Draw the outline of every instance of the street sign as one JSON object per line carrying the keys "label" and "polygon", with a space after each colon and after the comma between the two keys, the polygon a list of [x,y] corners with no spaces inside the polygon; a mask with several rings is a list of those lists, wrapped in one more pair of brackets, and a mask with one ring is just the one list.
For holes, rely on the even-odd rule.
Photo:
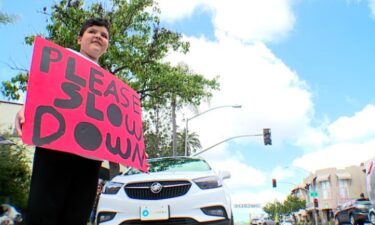
{"label": "street sign", "polygon": [[314,198],[318,197],[318,193],[316,191],[312,191],[311,193],[310,191],[310,196]]}

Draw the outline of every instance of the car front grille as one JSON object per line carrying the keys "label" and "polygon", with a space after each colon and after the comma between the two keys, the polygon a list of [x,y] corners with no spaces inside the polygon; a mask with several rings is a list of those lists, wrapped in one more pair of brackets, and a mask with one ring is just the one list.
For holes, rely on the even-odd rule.
{"label": "car front grille", "polygon": [[[155,181],[151,182],[133,183],[127,184],[124,189],[128,197],[133,199],[148,200],[156,200],[172,198],[181,196],[186,194],[189,190],[191,186],[191,182],[182,180],[180,181]],[[155,183],[159,183],[163,187],[159,193],[153,193],[151,190],[151,185]]]}
{"label": "car front grille", "polygon": [[124,222],[119,225],[150,225],[148,224],[157,225],[229,225],[231,221],[227,220],[223,220],[210,222],[206,222],[200,223],[197,221],[193,219],[189,218],[172,218],[168,220],[152,221],[147,221],[133,220]]}

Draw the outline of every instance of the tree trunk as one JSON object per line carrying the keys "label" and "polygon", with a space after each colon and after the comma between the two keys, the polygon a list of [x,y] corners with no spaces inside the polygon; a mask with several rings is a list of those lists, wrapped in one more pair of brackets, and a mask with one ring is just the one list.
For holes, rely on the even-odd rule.
{"label": "tree trunk", "polygon": [[174,158],[176,155],[176,151],[177,141],[176,143],[177,137],[176,132],[177,128],[176,123],[176,101],[174,97],[172,100],[171,106],[172,110],[172,130],[173,134],[172,135],[172,154]]}
{"label": "tree trunk", "polygon": [[111,180],[112,178],[120,173],[120,165],[117,163],[109,162],[109,175]]}

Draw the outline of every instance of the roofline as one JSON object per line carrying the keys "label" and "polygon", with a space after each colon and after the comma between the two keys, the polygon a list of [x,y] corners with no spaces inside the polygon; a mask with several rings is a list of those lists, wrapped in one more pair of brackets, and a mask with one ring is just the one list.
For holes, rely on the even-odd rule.
{"label": "roofline", "polygon": [[21,106],[25,104],[17,102],[15,102],[7,101],[3,100],[0,100],[0,103],[5,103],[10,104],[21,105]]}

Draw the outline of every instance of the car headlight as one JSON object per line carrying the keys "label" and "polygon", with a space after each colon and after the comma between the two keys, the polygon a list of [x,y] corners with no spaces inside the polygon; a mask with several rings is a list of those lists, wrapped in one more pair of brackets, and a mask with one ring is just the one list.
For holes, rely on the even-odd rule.
{"label": "car headlight", "polygon": [[206,177],[198,178],[193,180],[198,186],[199,188],[204,189],[209,189],[221,187],[222,185],[217,176],[208,176],[210,177]]}
{"label": "car headlight", "polygon": [[98,223],[98,224],[106,222],[112,220],[116,215],[116,213],[114,212],[100,212],[98,215],[97,219]]}
{"label": "car headlight", "polygon": [[116,182],[112,182],[110,181],[105,184],[103,193],[106,194],[117,194],[119,190],[120,190],[123,185],[123,183]]}

